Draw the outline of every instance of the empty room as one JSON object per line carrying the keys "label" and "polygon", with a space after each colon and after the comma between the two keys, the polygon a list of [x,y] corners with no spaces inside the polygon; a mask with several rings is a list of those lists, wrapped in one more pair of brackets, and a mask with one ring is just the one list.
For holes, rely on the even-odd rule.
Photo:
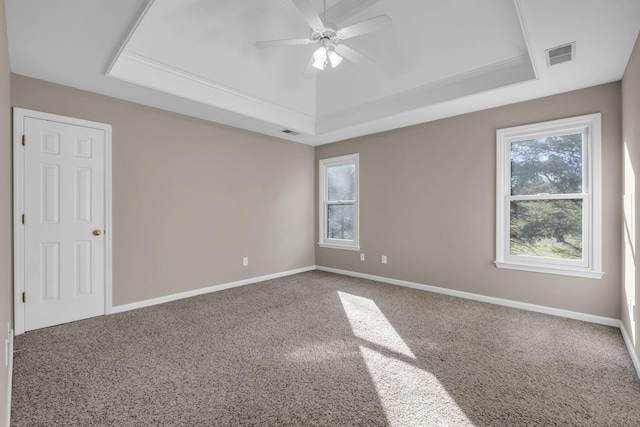
{"label": "empty room", "polygon": [[640,0],[0,0],[0,426],[640,426],[640,254],[640,204],[634,191],[640,177]]}

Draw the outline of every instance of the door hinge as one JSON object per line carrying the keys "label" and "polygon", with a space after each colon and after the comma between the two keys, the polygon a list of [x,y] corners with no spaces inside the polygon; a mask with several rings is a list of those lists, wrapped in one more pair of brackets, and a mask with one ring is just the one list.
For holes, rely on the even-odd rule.
{"label": "door hinge", "polygon": [[22,292],[22,302],[25,303],[26,303],[26,292]]}
{"label": "door hinge", "polygon": [[25,223],[25,214],[22,214],[21,221],[24,226]]}
{"label": "door hinge", "polygon": [[24,135],[22,135],[22,145],[25,146],[26,142],[26,136]]}

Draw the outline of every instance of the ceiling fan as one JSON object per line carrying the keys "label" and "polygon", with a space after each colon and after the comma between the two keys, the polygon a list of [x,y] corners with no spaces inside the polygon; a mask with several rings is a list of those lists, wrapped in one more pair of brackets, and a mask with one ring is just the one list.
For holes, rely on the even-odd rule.
{"label": "ceiling fan", "polygon": [[255,44],[257,48],[265,48],[314,44],[318,46],[312,55],[303,75],[309,78],[315,69],[324,70],[329,64],[333,68],[337,67],[344,58],[358,65],[365,66],[372,65],[373,61],[350,47],[341,42],[345,40],[384,29],[390,26],[392,22],[388,15],[381,15],[346,27],[338,28],[335,24],[328,22],[327,18],[338,20],[346,19],[347,15],[352,15],[370,6],[379,0],[361,0],[357,2],[350,0],[344,0],[327,11],[326,6],[326,0],[324,0],[324,12],[325,22],[321,19],[310,0],[292,0],[295,6],[311,28],[311,34],[309,38],[260,41]]}

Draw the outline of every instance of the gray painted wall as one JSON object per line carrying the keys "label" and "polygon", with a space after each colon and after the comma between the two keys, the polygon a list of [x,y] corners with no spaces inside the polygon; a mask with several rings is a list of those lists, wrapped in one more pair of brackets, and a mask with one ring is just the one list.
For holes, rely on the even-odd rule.
{"label": "gray painted wall", "polygon": [[[360,138],[317,147],[315,160],[356,152],[360,153],[360,243],[367,260],[360,262],[358,252],[316,247],[316,265],[381,276],[534,304],[613,318],[620,317],[621,195],[620,159],[621,155],[621,87],[619,82],[464,115]],[[499,269],[494,266],[495,253],[496,129],[586,114],[602,112],[603,224],[603,267],[605,274],[602,280]],[[381,254],[389,257],[387,266],[380,263]]]}
{"label": "gray painted wall", "polygon": [[[640,187],[640,37],[636,43],[622,81],[622,97],[623,115],[622,126],[623,156],[621,160],[623,165],[625,197],[630,198],[635,202],[635,210],[626,205],[625,210],[625,227],[623,234],[628,237],[624,239],[623,276],[621,311],[621,318],[624,326],[635,346],[636,355],[640,356],[640,345],[637,328],[640,317],[640,256],[636,245],[640,242],[640,202],[638,198],[638,191]],[[630,309],[635,306],[636,313],[636,321],[632,320]],[[636,234],[632,238],[629,233]]]}
{"label": "gray painted wall", "polygon": [[[230,282],[314,265],[313,228],[313,147],[281,140],[79,90],[13,74],[11,82],[11,100],[13,106],[107,123],[113,126],[113,300],[115,306]],[[249,267],[242,267],[242,257],[249,257]]]}

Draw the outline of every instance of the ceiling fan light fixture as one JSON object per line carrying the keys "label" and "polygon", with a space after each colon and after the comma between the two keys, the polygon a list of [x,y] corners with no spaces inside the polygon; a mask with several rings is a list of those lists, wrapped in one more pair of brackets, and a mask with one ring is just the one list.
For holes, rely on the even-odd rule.
{"label": "ceiling fan light fixture", "polygon": [[313,55],[314,59],[313,67],[314,67],[319,70],[323,70],[325,69],[325,65],[327,58],[327,51],[325,47],[322,46],[316,50]]}
{"label": "ceiling fan light fixture", "polygon": [[327,57],[327,51],[325,47],[321,46],[314,53],[314,58],[316,62],[322,62],[326,61]]}
{"label": "ceiling fan light fixture", "polygon": [[338,54],[334,51],[332,50],[328,52],[328,57],[330,62],[332,66],[332,68],[336,68],[342,62],[343,58]]}
{"label": "ceiling fan light fixture", "polygon": [[[388,15],[381,15],[339,28],[335,25],[327,21],[326,0],[323,0],[324,10],[323,18],[318,14],[315,4],[318,0],[287,0],[293,2],[293,5],[311,28],[310,36],[306,38],[259,41],[255,43],[257,48],[268,48],[282,46],[294,46],[310,44],[314,44],[318,47],[313,53],[306,66],[303,77],[313,77],[313,68],[320,70],[325,70],[329,64],[334,69],[346,58],[357,65],[372,65],[373,61],[346,45],[342,41],[388,28],[392,22]],[[359,11],[380,0],[335,0],[341,5],[339,9],[344,17],[350,10],[344,10],[344,3],[353,2],[361,2],[357,9],[350,5],[345,8]]]}

